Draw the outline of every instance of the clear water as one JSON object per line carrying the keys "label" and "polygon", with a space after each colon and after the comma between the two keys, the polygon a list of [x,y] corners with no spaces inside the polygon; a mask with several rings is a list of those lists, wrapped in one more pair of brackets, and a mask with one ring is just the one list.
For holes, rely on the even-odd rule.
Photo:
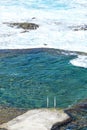
{"label": "clear water", "polygon": [[58,53],[58,50],[51,50],[35,49],[30,51],[29,50],[25,51],[20,51],[20,53],[16,51],[12,51],[7,53],[0,53],[0,104],[8,106],[18,107],[25,108],[35,108],[46,107],[46,101],[47,95],[49,98],[49,107],[53,107],[53,100],[54,96],[56,96],[57,102],[57,107],[68,107],[71,105],[75,104],[79,101],[83,99],[87,98],[87,69],[73,66],[69,61],[77,56],[73,55]]}

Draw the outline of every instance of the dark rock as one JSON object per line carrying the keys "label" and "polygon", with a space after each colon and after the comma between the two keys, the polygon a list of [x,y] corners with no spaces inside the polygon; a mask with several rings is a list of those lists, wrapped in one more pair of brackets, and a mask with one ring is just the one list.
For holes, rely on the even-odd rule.
{"label": "dark rock", "polygon": [[32,19],[37,19],[34,17],[32,17]]}
{"label": "dark rock", "polygon": [[75,31],[80,31],[81,30],[86,31],[87,29],[87,25],[79,25],[75,26],[72,26],[68,27]]}
{"label": "dark rock", "polygon": [[25,30],[20,33],[25,33],[30,31]]}
{"label": "dark rock", "polygon": [[87,111],[87,100],[85,100],[85,101],[78,104],[77,107],[79,108],[86,109]]}
{"label": "dark rock", "polygon": [[77,129],[78,125],[71,123],[73,124],[68,125],[66,129],[69,130]]}
{"label": "dark rock", "polygon": [[44,42],[44,46],[47,46],[46,42],[45,44]]}
{"label": "dark rock", "polygon": [[65,125],[71,122],[72,120],[72,118],[70,118],[66,120],[65,121],[56,123],[52,126],[51,130],[59,130],[60,127]]}
{"label": "dark rock", "polygon": [[73,108],[66,109],[65,112],[70,116],[72,120],[71,121],[67,121],[67,122],[54,125],[53,126],[51,130],[87,130],[87,100],[86,100],[82,102],[77,104],[78,105],[71,107]]}
{"label": "dark rock", "polygon": [[38,25],[34,23],[22,22],[24,23],[3,23],[6,24],[11,27],[15,27],[24,29],[25,30],[34,30],[40,27],[38,26],[40,25]]}

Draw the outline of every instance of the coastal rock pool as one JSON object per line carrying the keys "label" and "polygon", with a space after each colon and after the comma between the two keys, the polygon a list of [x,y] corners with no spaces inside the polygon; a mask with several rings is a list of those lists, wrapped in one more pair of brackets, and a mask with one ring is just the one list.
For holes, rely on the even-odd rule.
{"label": "coastal rock pool", "polygon": [[53,107],[54,105],[54,97],[56,97],[56,107],[60,107],[65,108],[77,103],[79,101],[87,98],[87,68],[83,68],[74,66],[69,61],[78,56],[76,54],[62,51],[53,49],[33,49],[27,50],[29,49],[25,50],[1,50],[0,53],[0,105],[2,105],[21,108],[39,108],[46,107],[47,105],[47,96],[49,99],[49,107]]}

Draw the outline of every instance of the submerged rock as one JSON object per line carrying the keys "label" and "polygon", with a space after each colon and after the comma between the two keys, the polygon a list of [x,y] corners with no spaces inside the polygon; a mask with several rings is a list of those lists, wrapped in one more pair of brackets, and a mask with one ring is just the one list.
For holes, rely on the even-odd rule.
{"label": "submerged rock", "polygon": [[86,31],[87,29],[87,25],[79,25],[75,26],[72,26],[68,27],[75,31],[80,31],[81,30]]}
{"label": "submerged rock", "polygon": [[77,107],[81,109],[87,110],[87,100],[86,100],[82,102],[78,104],[77,103]]}
{"label": "submerged rock", "polygon": [[3,23],[9,25],[10,27],[14,27],[21,28],[25,30],[34,30],[40,27],[38,26],[40,25],[33,23],[24,22],[22,23]]}

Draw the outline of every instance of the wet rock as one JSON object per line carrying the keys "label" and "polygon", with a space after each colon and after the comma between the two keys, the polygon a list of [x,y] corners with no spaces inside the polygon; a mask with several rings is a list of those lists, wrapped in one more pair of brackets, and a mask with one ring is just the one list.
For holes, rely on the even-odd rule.
{"label": "wet rock", "polygon": [[44,42],[44,46],[47,46],[46,42],[45,44]]}
{"label": "wet rock", "polygon": [[78,108],[87,110],[87,100],[86,100],[82,102],[77,105]]}
{"label": "wet rock", "polygon": [[70,130],[77,129],[78,125],[71,123],[73,124],[68,125],[66,129],[66,130]]}
{"label": "wet rock", "polygon": [[71,122],[72,120],[72,118],[67,118],[69,119],[65,120],[62,122],[55,123],[52,127],[51,130],[59,130],[60,127],[65,125]]}
{"label": "wet rock", "polygon": [[32,17],[32,19],[37,19],[34,17]]}
{"label": "wet rock", "polygon": [[84,101],[78,104],[77,105],[72,107],[72,108],[65,110],[66,114],[67,113],[70,117],[71,115],[72,121],[68,123],[63,125],[62,123],[61,126],[57,129],[54,130],[87,130],[87,100]]}
{"label": "wet rock", "polygon": [[38,26],[40,25],[33,23],[24,22],[22,23],[3,23],[6,24],[11,27],[15,27],[24,29],[25,30],[34,30],[40,27]]}
{"label": "wet rock", "polygon": [[81,31],[79,30],[86,31],[87,29],[87,25],[79,25],[75,26],[71,26],[68,28],[70,28],[74,31]]}
{"label": "wet rock", "polygon": [[25,33],[30,31],[25,30],[20,33]]}

